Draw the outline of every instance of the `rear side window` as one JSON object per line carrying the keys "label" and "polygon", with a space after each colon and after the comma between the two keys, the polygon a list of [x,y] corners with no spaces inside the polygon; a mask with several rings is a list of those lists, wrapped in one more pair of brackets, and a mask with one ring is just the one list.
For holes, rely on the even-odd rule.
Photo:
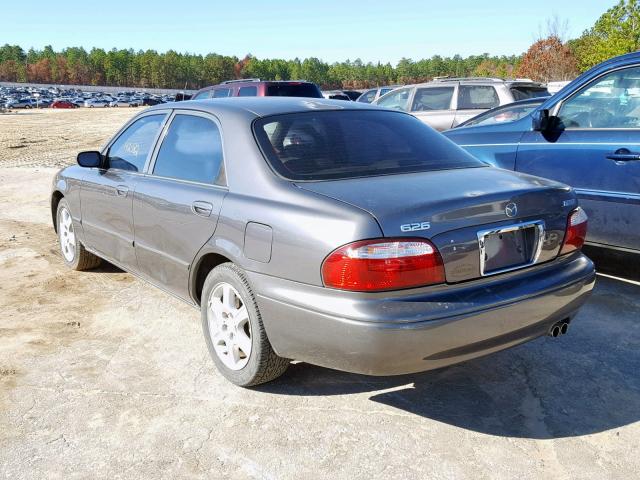
{"label": "rear side window", "polygon": [[231,90],[229,89],[214,89],[213,92],[213,98],[221,98],[228,97],[230,93]]}
{"label": "rear side window", "polygon": [[291,180],[327,180],[448,169],[486,166],[460,148],[413,116],[393,111],[347,111],[307,112],[272,116],[259,119],[254,122],[254,131],[260,147],[273,169],[282,176]]}
{"label": "rear side window", "polygon": [[511,92],[515,101],[522,100],[530,98],[545,97],[550,95],[549,91],[545,87],[531,86],[514,86],[510,88]]}
{"label": "rear side window", "polygon": [[163,114],[145,116],[132,123],[116,140],[109,149],[107,163],[110,168],[139,172],[143,170],[148,154],[151,149],[165,117]]}
{"label": "rear side window", "polygon": [[322,95],[319,89],[315,84],[303,82],[297,83],[292,83],[271,84],[267,86],[266,96],[304,97],[313,98],[322,98]]}
{"label": "rear side window", "polygon": [[499,106],[500,102],[495,88],[491,86],[483,86],[461,85],[459,87],[458,102],[458,110],[471,109],[489,109]]}
{"label": "rear side window", "polygon": [[223,158],[221,137],[217,126],[213,121],[199,116],[179,114],[175,116],[162,143],[156,159],[153,174],[159,176],[210,184],[223,184]]}
{"label": "rear side window", "polygon": [[256,87],[240,87],[240,90],[238,90],[238,96],[241,97],[254,97],[259,94],[258,93],[258,88]]}
{"label": "rear side window", "polygon": [[448,110],[451,108],[451,102],[454,91],[454,87],[432,87],[428,88],[421,88],[417,89],[412,106],[412,111]]}

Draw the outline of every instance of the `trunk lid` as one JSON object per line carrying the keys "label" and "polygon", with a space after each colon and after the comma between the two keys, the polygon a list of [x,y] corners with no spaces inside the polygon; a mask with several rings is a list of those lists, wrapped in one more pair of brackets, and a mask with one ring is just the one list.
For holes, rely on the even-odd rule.
{"label": "trunk lid", "polygon": [[490,167],[482,167],[319,182],[298,182],[296,186],[356,206],[370,213],[378,222],[385,237],[417,237],[428,238],[436,244],[443,258],[448,282],[462,281],[481,276],[479,257],[480,253],[478,233],[484,230],[531,221],[544,222],[544,246],[538,261],[550,260],[557,255],[563,238],[568,213],[578,206],[571,188],[557,182],[511,171]]}

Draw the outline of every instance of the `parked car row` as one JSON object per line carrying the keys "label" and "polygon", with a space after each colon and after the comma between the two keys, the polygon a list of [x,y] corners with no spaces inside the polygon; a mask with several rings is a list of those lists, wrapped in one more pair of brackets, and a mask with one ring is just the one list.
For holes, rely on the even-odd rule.
{"label": "parked car row", "polygon": [[43,89],[23,87],[0,87],[0,105],[9,110],[22,109],[49,108],[70,108],[85,107],[90,108],[151,106],[176,100],[174,96],[166,95],[153,95],[142,92],[120,92],[115,95],[107,94],[103,92],[84,92],[80,90],[62,90],[54,87],[47,89]]}

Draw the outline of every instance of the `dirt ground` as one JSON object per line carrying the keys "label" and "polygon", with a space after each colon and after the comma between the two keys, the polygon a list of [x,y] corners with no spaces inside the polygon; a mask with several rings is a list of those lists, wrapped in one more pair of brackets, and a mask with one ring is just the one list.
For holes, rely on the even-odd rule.
{"label": "dirt ground", "polygon": [[61,167],[75,162],[75,155],[82,150],[97,149],[117,131],[128,119],[141,110],[140,108],[79,108],[71,110],[58,109],[16,110],[15,113],[0,114],[0,167]]}
{"label": "dirt ground", "polygon": [[110,265],[91,272],[71,272],[63,266],[50,220],[48,198],[53,166],[70,163],[78,150],[96,147],[103,142],[135,111],[132,110],[37,112],[0,117],[0,441],[0,478],[31,479],[209,478],[216,479],[514,479],[638,479],[640,463],[640,283],[600,276],[593,297],[574,321],[568,335],[557,339],[544,338],[494,355],[438,371],[391,378],[377,378],[341,373],[297,362],[281,380],[252,390],[234,387],[216,373],[203,341],[197,311]]}

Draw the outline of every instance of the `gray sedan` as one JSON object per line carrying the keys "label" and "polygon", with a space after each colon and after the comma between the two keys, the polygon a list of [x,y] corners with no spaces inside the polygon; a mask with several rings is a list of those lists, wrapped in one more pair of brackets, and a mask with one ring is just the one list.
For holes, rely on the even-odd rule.
{"label": "gray sedan", "polygon": [[570,188],[556,182],[486,166],[409,114],[359,103],[297,98],[237,98],[182,102],[151,107],[133,118],[99,151],[78,154],[78,165],[65,168],[55,176],[51,201],[52,215],[65,263],[76,270],[95,268],[103,258],[199,308],[207,346],[218,369],[231,381],[244,387],[272,380],[284,373],[291,359],[352,372],[376,375],[400,374],[438,368],[510,347],[546,334],[561,336],[594,287],[594,265],[580,251],[586,230],[586,218]]}

